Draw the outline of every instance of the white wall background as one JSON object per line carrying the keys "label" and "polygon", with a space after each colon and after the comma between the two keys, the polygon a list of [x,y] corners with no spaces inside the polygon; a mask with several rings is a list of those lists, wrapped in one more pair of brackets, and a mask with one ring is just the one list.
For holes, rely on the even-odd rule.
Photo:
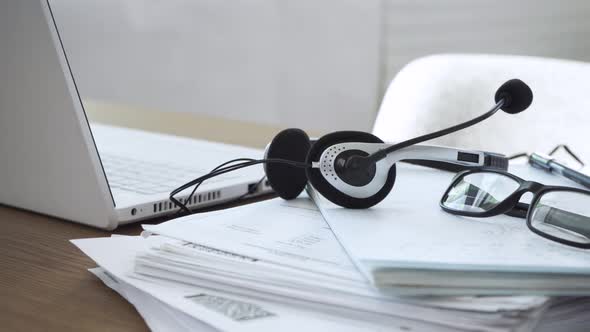
{"label": "white wall background", "polygon": [[590,61],[590,1],[584,0],[475,0],[384,0],[383,5],[384,18],[383,37],[383,67],[382,86],[385,87],[389,81],[405,64],[418,57],[438,53],[483,53],[529,55]]}
{"label": "white wall background", "polygon": [[582,0],[477,0],[282,0],[124,0],[51,0],[81,92],[84,97],[136,105],[154,109],[203,113],[211,115],[283,126],[296,126],[324,131],[343,129],[370,130],[381,97],[389,81],[404,64],[417,57],[440,52],[462,52],[520,54],[590,60],[590,2]]}
{"label": "white wall background", "polygon": [[370,129],[377,106],[380,29],[380,0],[308,0],[286,1],[264,0],[125,0],[51,0],[55,14],[81,93],[83,97],[137,105],[155,109],[203,113],[223,117],[279,125],[328,130],[348,128]]}

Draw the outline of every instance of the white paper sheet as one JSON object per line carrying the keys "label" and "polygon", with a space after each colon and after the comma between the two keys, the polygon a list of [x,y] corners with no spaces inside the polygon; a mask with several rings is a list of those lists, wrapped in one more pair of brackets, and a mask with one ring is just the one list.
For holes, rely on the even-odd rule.
{"label": "white paper sheet", "polygon": [[288,331],[315,330],[362,331],[370,330],[407,331],[408,328],[414,331],[426,331],[451,330],[444,329],[440,326],[411,321],[399,320],[399,324],[390,324],[386,326],[298,309],[283,305],[228,293],[221,289],[197,287],[175,283],[158,283],[132,278],[133,261],[137,253],[147,250],[151,246],[156,245],[155,241],[161,241],[156,237],[143,238],[139,237],[115,237],[111,238],[84,239],[71,241],[101,267],[116,278],[136,287],[140,291],[150,295],[173,308],[198,319],[204,323],[225,331],[249,331],[272,330]]}
{"label": "white paper sheet", "polygon": [[[234,266],[234,270],[240,273],[220,273],[217,268],[202,268],[195,264],[185,265],[176,260],[172,263],[148,261],[143,260],[135,265],[139,274],[161,279],[213,288],[221,288],[232,293],[248,297],[257,298],[324,312],[371,322],[380,322],[384,324],[401,317],[443,325],[459,330],[500,331],[513,330],[534,323],[534,318],[538,311],[525,312],[511,311],[511,315],[506,315],[506,312],[479,311],[475,309],[486,305],[485,300],[480,304],[478,299],[471,298],[471,302],[458,300],[459,304],[450,299],[438,301],[441,306],[463,306],[466,311],[441,310],[429,307],[436,303],[432,299],[416,300],[414,302],[404,303],[360,297],[341,292],[329,292],[322,288],[308,289],[298,284],[280,285],[269,281],[263,270],[257,278],[248,278],[243,276],[243,266]],[[486,310],[493,306],[497,309],[501,304],[490,301]],[[506,304],[506,307],[514,307],[518,303]],[[532,307],[530,301],[527,306]],[[539,305],[545,302],[539,301]]]}
{"label": "white paper sheet", "polygon": [[[470,311],[499,312],[510,310],[525,310],[540,306],[546,301],[544,297],[445,298],[400,299],[374,291],[355,269],[357,283],[344,283],[342,279],[335,278],[329,279],[325,272],[329,271],[337,277],[349,270],[326,270],[325,264],[314,265],[315,270],[305,263],[309,261],[316,262],[342,261],[347,258],[332,233],[326,231],[326,225],[314,206],[304,198],[287,202],[277,199],[233,209],[220,214],[208,216],[199,215],[186,217],[155,226],[149,225],[143,226],[151,232],[212,247],[223,252],[217,252],[209,247],[175,246],[171,243],[165,244],[163,249],[138,256],[137,271],[143,274],[190,283],[205,284],[220,283],[246,295],[251,290],[257,296],[264,296],[278,301],[323,302],[325,307],[351,310],[435,321],[462,326],[493,325],[496,319],[493,315],[485,317],[458,319],[461,314],[442,313],[426,307],[456,308]],[[293,239],[313,239],[322,238],[321,245],[317,247],[318,241],[304,241],[305,245],[293,246]]]}
{"label": "white paper sheet", "polygon": [[262,202],[246,207],[239,207],[227,210],[222,214],[200,214],[188,216],[157,225],[143,225],[145,230],[209,247],[229,251],[279,265],[293,267],[306,271],[318,272],[344,279],[364,281],[340,245],[336,241],[332,232],[323,219],[316,206],[306,196],[290,201],[285,201],[278,199]]}
{"label": "white paper sheet", "polygon": [[202,322],[159,301],[153,297],[122,281],[107,273],[104,269],[98,267],[88,270],[100,279],[106,285],[118,293],[134,306],[145,321],[152,332],[160,332],[171,331],[180,332],[184,331],[189,332],[195,331],[210,332],[219,331],[211,326],[207,325]]}
{"label": "white paper sheet", "polygon": [[[346,289],[352,293],[384,298],[384,295],[371,289],[365,278],[360,275],[313,203],[306,196],[290,201],[275,199],[251,205],[243,206],[219,213],[196,214],[157,225],[143,225],[147,231],[231,253],[241,257],[246,256],[256,260],[257,269],[276,267],[281,267],[292,277],[297,277],[307,271],[316,275],[312,281],[316,284],[322,280],[319,275],[332,276],[338,278],[330,280],[333,284],[325,287],[334,288],[337,282],[353,281],[356,290]],[[439,298],[410,300],[428,306],[430,301],[440,307],[488,311],[528,309],[544,301],[544,297],[518,297],[460,298]]]}
{"label": "white paper sheet", "polygon": [[[590,254],[586,251],[558,244],[542,238],[529,230],[524,219],[501,216],[490,218],[470,218],[455,216],[445,212],[439,207],[439,201],[446,188],[450,185],[453,174],[416,166],[398,164],[395,185],[387,198],[375,207],[364,210],[355,210],[340,208],[311,191],[315,201],[336,236],[356,265],[369,279],[373,279],[373,271],[379,268],[414,267],[425,268],[501,270],[533,272],[540,271],[566,272],[584,274],[590,273]],[[511,167],[511,171],[524,178],[548,184],[573,185],[558,177],[524,165]]]}

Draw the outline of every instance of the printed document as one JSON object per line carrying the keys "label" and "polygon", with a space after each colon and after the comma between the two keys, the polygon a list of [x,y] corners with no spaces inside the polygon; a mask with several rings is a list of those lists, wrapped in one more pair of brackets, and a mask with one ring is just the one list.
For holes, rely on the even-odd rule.
{"label": "printed document", "polygon": [[[355,264],[366,277],[384,290],[404,294],[529,294],[578,294],[582,291],[590,293],[590,287],[583,288],[583,284],[590,285],[590,256],[587,251],[566,246],[547,240],[531,232],[526,225],[526,220],[502,215],[489,218],[467,218],[446,213],[438,206],[441,196],[450,184],[454,174],[417,166],[398,163],[395,185],[387,198],[377,206],[364,210],[354,210],[338,207],[311,189],[310,192],[332,230]],[[511,171],[525,179],[535,180],[545,184],[573,185],[565,180],[525,165],[511,166]],[[467,280],[469,270],[488,274],[488,275]],[[496,272],[506,272],[515,274],[489,275]],[[445,276],[433,274],[438,271],[446,271]],[[554,273],[540,277],[538,273]],[[558,281],[565,274],[567,278]],[[511,284],[518,287],[508,288]]]}
{"label": "printed document", "polygon": [[[424,297],[416,299],[393,297],[374,290],[367,281],[353,266],[313,204],[306,197],[294,201],[272,200],[227,211],[207,217],[199,216],[190,216],[158,225],[144,225],[147,231],[188,242],[167,243],[159,248],[152,248],[149,252],[138,256],[136,270],[141,274],[187,283],[205,285],[216,283],[243,295],[262,296],[283,302],[308,306],[315,302],[323,303],[317,310],[341,309],[345,312],[366,312],[371,315],[401,316],[450,324],[461,324],[465,327],[476,326],[456,320],[459,313],[451,314],[428,309],[430,307],[487,312],[501,312],[507,310],[528,310],[542,305],[547,299],[542,297],[434,298]],[[485,318],[493,322],[499,318],[492,315]],[[317,263],[307,265],[308,261]]]}
{"label": "printed document", "polygon": [[[80,239],[71,241],[116,280],[131,286],[182,313],[195,318],[217,330],[232,331],[310,331],[365,331],[369,330],[382,331],[432,331],[440,329],[431,324],[402,320],[397,324],[382,325],[308,310],[304,310],[274,302],[237,295],[216,287],[209,288],[177,283],[155,282],[134,277],[133,268],[135,256],[151,246],[156,246],[168,240],[160,237],[113,237],[109,238]],[[453,331],[440,327],[444,331]]]}

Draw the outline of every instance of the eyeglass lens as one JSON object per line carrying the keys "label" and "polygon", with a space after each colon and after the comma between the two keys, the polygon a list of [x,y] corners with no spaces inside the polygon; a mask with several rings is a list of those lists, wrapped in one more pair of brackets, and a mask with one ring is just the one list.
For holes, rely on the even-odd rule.
{"label": "eyeglass lens", "polygon": [[538,199],[530,212],[530,223],[533,228],[543,233],[562,239],[582,244],[586,244],[590,243],[590,195],[583,193],[559,190],[546,192]]}
{"label": "eyeglass lens", "polygon": [[442,200],[444,206],[452,210],[470,212],[485,212],[495,207],[518,189],[520,185],[516,180],[502,174],[491,172],[482,172],[480,173],[471,173],[464,176],[453,185]]}

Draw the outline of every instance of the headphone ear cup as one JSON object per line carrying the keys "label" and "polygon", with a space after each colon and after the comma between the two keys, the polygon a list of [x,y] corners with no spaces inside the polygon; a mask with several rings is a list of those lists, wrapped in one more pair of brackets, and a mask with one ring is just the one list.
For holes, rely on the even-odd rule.
{"label": "headphone ear cup", "polygon": [[[307,178],[305,169],[286,164],[276,163],[265,163],[264,168],[267,179],[270,185],[279,197],[287,200],[296,198],[304,189],[307,183]],[[265,159],[281,159],[301,162],[305,162],[308,153],[311,145],[309,137],[302,129],[290,128],[282,131],[276,135],[266,149]]]}
{"label": "headphone ear cup", "polygon": [[[396,173],[396,168],[394,164],[389,171],[386,181],[382,187],[375,195],[365,198],[356,198],[343,193],[334,187],[328,182],[317,168],[306,168],[307,177],[312,186],[327,199],[336,204],[343,207],[357,209],[362,209],[371,207],[383,200],[389,193],[394,185]],[[328,134],[322,137],[314,143],[309,152],[307,158],[306,163],[310,164],[319,161],[322,153],[332,145],[349,142],[376,143],[384,143],[381,139],[369,133],[354,131],[341,131]]]}

